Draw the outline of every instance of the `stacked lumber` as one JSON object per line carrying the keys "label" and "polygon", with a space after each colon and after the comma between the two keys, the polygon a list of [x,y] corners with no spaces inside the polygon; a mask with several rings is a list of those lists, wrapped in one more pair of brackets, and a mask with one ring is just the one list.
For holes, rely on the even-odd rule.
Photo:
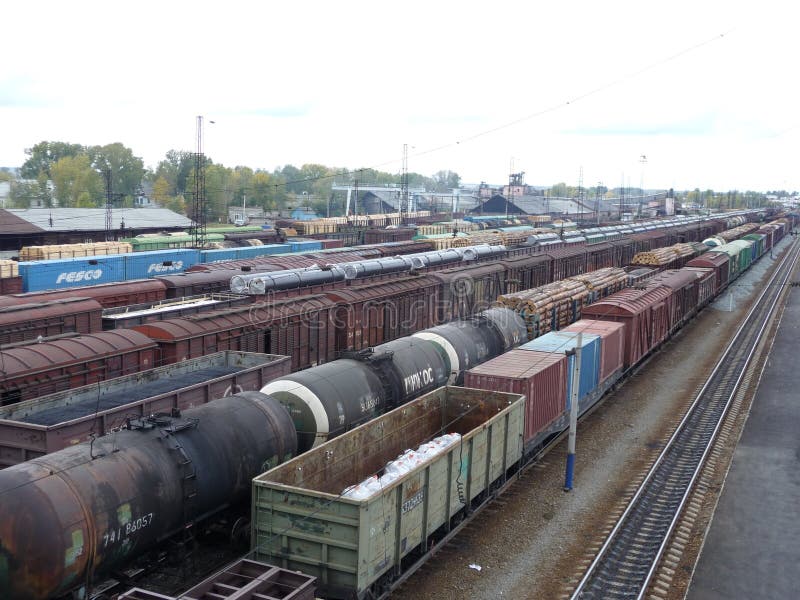
{"label": "stacked lumber", "polygon": [[435,250],[443,250],[451,248],[465,247],[473,244],[468,242],[466,237],[462,237],[445,236],[441,237],[422,238],[422,241],[432,244]]}
{"label": "stacked lumber", "polygon": [[730,242],[759,229],[759,224],[748,223],[722,232],[716,235],[727,242]]}
{"label": "stacked lumber", "polygon": [[649,251],[637,253],[632,259],[631,264],[636,265],[664,267],[683,258],[696,256],[699,252],[695,245],[688,243],[679,243],[671,246],[656,249]]}
{"label": "stacked lumber", "polygon": [[624,269],[615,267],[607,267],[572,277],[571,280],[575,280],[584,284],[589,292],[598,292],[602,297],[623,289],[627,284],[628,277]]}
{"label": "stacked lumber", "polygon": [[530,340],[554,329],[565,327],[579,318],[581,307],[626,287],[628,280],[627,274],[623,269],[611,267],[598,270],[531,289],[504,295],[497,298],[500,304],[517,312],[525,320]]}
{"label": "stacked lumber", "polygon": [[7,278],[16,277],[19,275],[18,270],[18,262],[12,260],[0,259],[0,278]]}
{"label": "stacked lumber", "polygon": [[133,251],[131,243],[126,242],[96,242],[90,243],[37,246],[29,246],[21,248],[19,256],[21,261],[28,261],[105,255],[129,253]]}
{"label": "stacked lumber", "polygon": [[463,239],[469,239],[469,245],[485,244],[496,245],[500,245],[504,244],[502,237],[500,233],[484,232],[474,232],[467,235],[469,236]]}
{"label": "stacked lumber", "polygon": [[514,232],[498,232],[502,241],[502,244],[508,247],[520,246],[527,242],[527,240],[531,232],[529,231],[518,231]]}
{"label": "stacked lumber", "polygon": [[419,225],[417,228],[417,235],[431,235],[452,234],[454,228],[459,232],[469,232],[478,230],[477,224],[470,222],[457,220],[447,223],[440,223]]}

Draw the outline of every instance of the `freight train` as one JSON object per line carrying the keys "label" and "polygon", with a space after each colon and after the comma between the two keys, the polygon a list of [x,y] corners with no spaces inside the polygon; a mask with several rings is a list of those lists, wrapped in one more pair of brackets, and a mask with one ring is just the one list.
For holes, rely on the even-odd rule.
{"label": "freight train", "polygon": [[[225,269],[246,267],[258,262],[271,262],[272,255],[280,255],[279,263],[287,258],[283,253],[308,253],[322,250],[326,240],[290,240],[284,243],[204,250],[157,245],[136,247],[141,251],[128,254],[95,256],[24,262],[19,263],[19,277],[3,279],[3,289],[13,290],[15,286],[4,285],[12,281],[25,292],[75,288],[106,283],[121,282],[205,269],[205,265],[218,265]],[[527,245],[520,252],[529,252],[531,247],[550,248],[579,243],[591,244],[612,241],[624,236],[644,240],[659,232],[668,232],[675,235],[675,241],[689,241],[696,238],[699,233],[705,239],[749,219],[756,220],[763,216],[763,212],[751,211],[714,218],[680,218],[591,229],[562,235],[550,234],[550,239],[537,239],[548,236],[527,236],[525,232],[515,232],[514,242]],[[429,249],[440,248],[434,240],[421,240],[416,243]],[[495,238],[479,238],[473,241],[464,241],[463,245],[487,242]],[[502,236],[492,243],[503,243],[508,232],[501,232]],[[133,238],[143,242],[155,238]],[[395,242],[400,247],[411,242]],[[126,304],[140,303],[136,299]],[[173,235],[168,240],[178,240]]]}
{"label": "freight train", "polygon": [[[189,530],[195,522],[246,496],[251,478],[292,456],[375,416],[449,382],[456,381],[485,360],[483,372],[472,370],[472,376],[503,375],[496,361],[527,360],[527,372],[549,370],[547,397],[537,398],[539,386],[533,385],[525,402],[524,428],[513,439],[523,438],[525,448],[537,447],[565,418],[574,366],[564,352],[576,344],[578,331],[585,341],[581,365],[586,374],[579,383],[578,400],[583,412],[615,381],[640,363],[719,292],[716,268],[691,267],[667,272],[638,289],[623,290],[596,303],[590,321],[577,321],[572,331],[535,339],[520,350],[512,348],[527,337],[523,320],[515,311],[500,308],[448,327],[439,327],[271,382],[259,393],[240,394],[181,414],[131,420],[125,430],[0,471],[0,495],[7,518],[0,520],[0,596],[11,599],[53,597],[85,586],[175,532]],[[334,556],[309,561],[291,553],[304,535],[290,529],[294,541],[279,559],[321,570],[323,590],[336,568]],[[473,481],[470,467],[457,495],[450,498],[459,511],[495,481],[487,477]],[[376,585],[395,564],[389,559],[369,575],[368,587]],[[766,250],[754,243],[747,247],[747,266]],[[401,504],[406,513],[422,503]],[[503,474],[515,465],[502,461]],[[356,482],[345,476],[340,488]]]}
{"label": "freight train", "polygon": [[[225,350],[291,355],[293,371],[331,361],[341,353],[361,350],[458,318],[467,317],[491,305],[498,296],[610,266],[628,264],[638,251],[651,249],[667,241],[706,234],[708,222],[700,228],[652,231],[640,239],[620,239],[608,243],[550,249],[498,259],[472,265],[444,268],[449,264],[425,265],[415,273],[376,273],[365,279],[345,279],[274,290],[268,295],[252,295],[256,303],[137,325],[123,336],[65,328],[62,334],[89,333],[81,338],[45,341],[34,348],[24,347],[2,350],[4,378],[0,384],[0,402],[7,404],[153,367]],[[164,300],[165,281],[216,274],[208,272],[33,295],[0,297],[0,305],[13,305],[50,298],[92,296],[98,303],[113,306],[134,299]],[[219,270],[229,285],[234,270]],[[301,272],[316,277],[331,272],[314,270]],[[29,339],[36,329],[27,327]]]}

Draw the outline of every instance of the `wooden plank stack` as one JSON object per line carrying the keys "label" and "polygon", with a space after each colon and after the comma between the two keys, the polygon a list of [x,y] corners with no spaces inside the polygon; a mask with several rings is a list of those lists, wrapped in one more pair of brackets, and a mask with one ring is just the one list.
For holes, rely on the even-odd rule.
{"label": "wooden plank stack", "polygon": [[0,259],[0,278],[7,278],[16,277],[19,275],[18,270],[18,262],[4,259]]}
{"label": "wooden plank stack", "polygon": [[696,256],[699,252],[695,245],[688,243],[679,243],[668,247],[658,248],[649,251],[637,253],[631,261],[631,265],[666,267],[685,258]]}
{"label": "wooden plank stack", "polygon": [[111,241],[109,242],[101,242],[57,245],[29,246],[21,248],[19,256],[21,261],[28,261],[106,255],[129,253],[133,251],[131,243]]}
{"label": "wooden plank stack", "polygon": [[627,286],[628,277],[624,269],[611,267],[602,269],[516,293],[503,295],[497,299],[500,304],[519,313],[526,323],[530,340],[554,329],[560,329],[580,318],[581,307],[606,296]]}

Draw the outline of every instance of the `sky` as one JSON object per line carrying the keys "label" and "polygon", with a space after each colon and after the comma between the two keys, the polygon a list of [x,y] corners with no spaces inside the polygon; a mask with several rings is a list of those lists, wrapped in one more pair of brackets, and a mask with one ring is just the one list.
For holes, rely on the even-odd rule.
{"label": "sky", "polygon": [[196,151],[197,115],[203,115],[203,151],[218,164],[272,170],[283,165],[313,163],[353,169],[368,167],[399,174],[406,144],[409,171],[430,175],[440,170],[456,171],[465,183],[503,184],[511,173],[524,172],[527,184],[546,185],[557,183],[592,185],[645,187],[649,189],[800,190],[796,149],[800,141],[797,11],[791,2],[637,1],[485,2],[437,0],[370,1],[183,1],[179,0],[55,1],[29,0],[4,4],[0,34],[0,166],[19,166],[26,160],[24,150],[45,139],[96,146],[120,141],[153,168],[169,149]]}

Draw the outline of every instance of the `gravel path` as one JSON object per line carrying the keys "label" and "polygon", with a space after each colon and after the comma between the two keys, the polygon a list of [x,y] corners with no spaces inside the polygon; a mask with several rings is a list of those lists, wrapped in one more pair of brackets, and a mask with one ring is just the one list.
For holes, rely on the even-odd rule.
{"label": "gravel path", "polygon": [[[644,466],[660,453],[662,440],[673,430],[743,316],[755,290],[774,261],[767,255],[715,303],[705,310],[578,427],[575,487],[569,495],[562,490],[567,442],[562,442],[503,496],[479,515],[461,534],[418,571],[391,598],[406,600],[465,598],[557,598],[568,591],[588,547],[599,546],[610,523],[609,515],[622,507],[621,499],[627,490],[635,485]],[[481,571],[470,568],[470,564],[480,565]]]}

